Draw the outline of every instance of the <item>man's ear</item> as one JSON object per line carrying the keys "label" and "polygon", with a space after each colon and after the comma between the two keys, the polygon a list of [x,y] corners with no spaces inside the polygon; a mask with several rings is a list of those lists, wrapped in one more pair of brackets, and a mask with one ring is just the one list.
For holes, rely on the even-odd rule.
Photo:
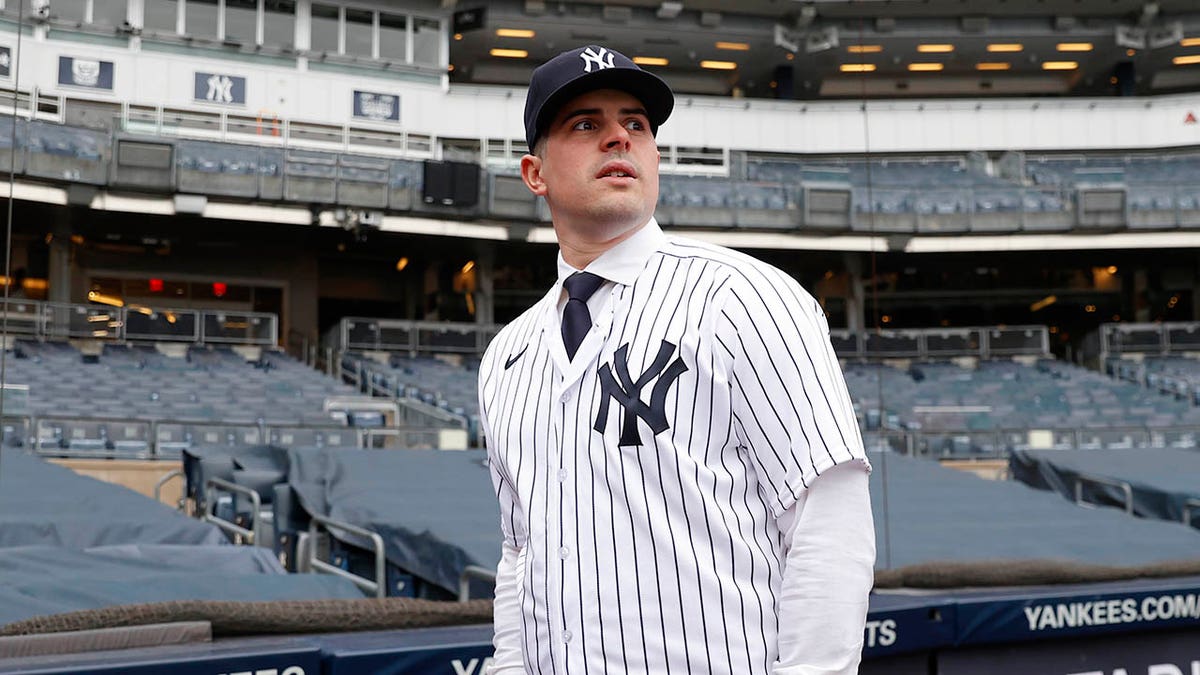
{"label": "man's ear", "polygon": [[527,154],[521,158],[521,172],[522,178],[527,187],[533,194],[545,197],[547,189],[542,177],[542,168],[543,160],[535,155]]}

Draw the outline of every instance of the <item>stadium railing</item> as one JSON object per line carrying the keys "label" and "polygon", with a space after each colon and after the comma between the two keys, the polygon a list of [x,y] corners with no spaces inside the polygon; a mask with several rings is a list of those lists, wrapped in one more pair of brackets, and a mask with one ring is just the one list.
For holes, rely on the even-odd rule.
{"label": "stadium railing", "polygon": [[865,359],[907,358],[925,360],[968,356],[986,359],[994,357],[1019,356],[1044,356],[1050,354],[1048,329],[1044,326],[1014,326],[1010,327],[978,327],[866,331],[830,330],[830,336],[835,351],[840,358]]}
{"label": "stadium railing", "polygon": [[[278,342],[278,317],[267,313],[157,308],[134,305],[123,306],[68,304],[19,299],[0,302],[0,309],[6,316],[9,334],[42,339],[78,338],[111,341],[170,341],[197,344],[231,344],[273,346]],[[90,295],[93,300],[114,302],[93,291]]]}
{"label": "stadium railing", "polygon": [[1110,357],[1126,354],[1161,355],[1188,352],[1200,352],[1200,322],[1163,322],[1161,323],[1108,323],[1100,325],[1100,345],[1101,363]]}
{"label": "stadium railing", "polygon": [[1181,426],[1166,428],[1131,427],[1084,428],[1074,427],[1054,427],[986,430],[938,430],[934,431],[887,429],[861,431],[868,450],[896,452],[900,454],[941,459],[991,459],[1007,457],[1013,449],[1128,449],[1151,448],[1200,448],[1200,427]]}

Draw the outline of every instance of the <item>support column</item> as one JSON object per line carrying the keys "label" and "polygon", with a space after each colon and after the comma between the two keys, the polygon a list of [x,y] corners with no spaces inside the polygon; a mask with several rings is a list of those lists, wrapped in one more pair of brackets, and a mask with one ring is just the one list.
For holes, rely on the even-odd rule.
{"label": "support column", "polygon": [[477,246],[476,261],[476,286],[475,301],[476,305],[475,322],[481,325],[489,325],[495,323],[495,297],[494,290],[495,246],[489,243],[482,242]]}
{"label": "support column", "polygon": [[64,215],[52,225],[52,239],[49,246],[48,275],[48,301],[56,303],[72,303],[72,246],[71,237],[73,229],[71,223],[71,208],[59,211]]}
{"label": "support column", "polygon": [[852,332],[861,332],[868,327],[865,318],[865,314],[864,285],[862,275],[862,259],[860,254],[851,252],[843,253],[844,264],[848,278],[848,293],[846,301],[847,328]]}

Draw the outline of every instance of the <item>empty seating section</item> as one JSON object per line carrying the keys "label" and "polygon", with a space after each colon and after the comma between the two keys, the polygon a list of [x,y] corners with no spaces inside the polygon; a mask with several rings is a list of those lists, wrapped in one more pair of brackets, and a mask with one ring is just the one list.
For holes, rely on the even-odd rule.
{"label": "empty seating section", "polygon": [[385,394],[392,397],[414,399],[463,419],[472,439],[476,439],[478,430],[478,400],[477,387],[479,360],[474,358],[461,359],[461,363],[430,356],[409,357],[391,353],[370,359],[358,354],[346,354],[342,368],[347,371],[361,371],[364,376],[364,392],[376,394]]}
{"label": "empty seating section", "polygon": [[[969,368],[951,363],[918,363],[904,370],[888,365],[850,363],[845,369],[847,383],[864,431],[871,432],[912,432],[927,444],[913,450],[938,454],[1000,454],[1008,448],[1032,444],[1047,447],[1126,447],[1149,444],[1144,435],[1129,433],[1133,430],[1151,431],[1200,425],[1200,407],[1075,366],[1045,359],[1029,366],[1015,361],[984,360]],[[1195,444],[1194,434],[1164,442],[1180,445]]]}
{"label": "empty seating section", "polygon": [[1106,371],[1113,376],[1183,400],[1200,406],[1200,360],[1183,356],[1149,356],[1140,361],[1110,359],[1106,365]]}
{"label": "empty seating section", "polygon": [[[218,443],[218,438],[198,439],[187,423],[254,427],[258,425],[335,425],[335,421],[323,409],[327,396],[354,395],[354,391],[281,353],[264,351],[252,362],[229,348],[189,347],[182,357],[169,356],[150,346],[105,344],[98,355],[85,355],[70,343],[21,340],[8,357],[7,382],[28,386],[27,410],[12,411],[39,419],[33,441],[44,451],[58,449],[148,453],[157,442],[169,450],[205,440]],[[158,422],[158,437],[152,439],[148,422]],[[219,438],[219,442],[247,442],[247,438]]]}

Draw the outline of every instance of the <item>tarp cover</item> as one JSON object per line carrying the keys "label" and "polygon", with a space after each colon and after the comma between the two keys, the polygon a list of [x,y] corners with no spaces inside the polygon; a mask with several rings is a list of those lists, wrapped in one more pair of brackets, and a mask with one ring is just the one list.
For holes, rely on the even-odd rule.
{"label": "tarp cover", "polygon": [[1060,560],[1101,565],[1136,566],[1175,560],[1200,560],[1200,532],[1186,530],[1176,523],[1138,519],[1114,509],[1086,509],[1068,502],[1055,494],[1034,489],[1017,481],[991,481],[931,461],[888,454],[872,454],[873,471],[870,481],[877,542],[877,569],[888,569],[928,562],[1022,560]]}
{"label": "tarp cover", "polygon": [[361,599],[364,595],[350,582],[330,575],[288,575],[269,549],[255,547],[167,545],[119,545],[77,550],[45,546],[16,547],[0,550],[0,625],[39,616],[137,603],[179,600],[216,600],[261,601],[307,599]]}
{"label": "tarp cover", "polygon": [[[1014,478],[1036,488],[1053,490],[1074,502],[1076,479],[1081,475],[1125,482],[1131,487],[1134,513],[1142,517],[1182,521],[1186,501],[1200,499],[1200,454],[1194,450],[1166,448],[1058,450],[1034,450],[1014,451],[1010,461],[1010,468]],[[1124,507],[1126,498],[1122,490],[1115,486],[1086,481],[1081,486],[1083,499],[1089,503]],[[1200,515],[1200,507],[1193,507],[1193,520]]]}
{"label": "tarp cover", "polygon": [[[499,509],[487,467],[485,451],[452,452],[431,450],[380,451],[340,450],[291,451],[289,480],[304,510],[370,529],[384,537],[387,560],[417,577],[456,594],[460,572],[471,564],[494,570],[499,560],[501,548]],[[352,537],[346,541],[358,544]]]}
{"label": "tarp cover", "polygon": [[5,449],[0,456],[0,548],[45,545],[81,549],[90,547],[131,543],[150,544],[228,544],[227,539],[217,527],[185,516],[166,505],[123,487],[80,475],[69,469],[16,449]]}

